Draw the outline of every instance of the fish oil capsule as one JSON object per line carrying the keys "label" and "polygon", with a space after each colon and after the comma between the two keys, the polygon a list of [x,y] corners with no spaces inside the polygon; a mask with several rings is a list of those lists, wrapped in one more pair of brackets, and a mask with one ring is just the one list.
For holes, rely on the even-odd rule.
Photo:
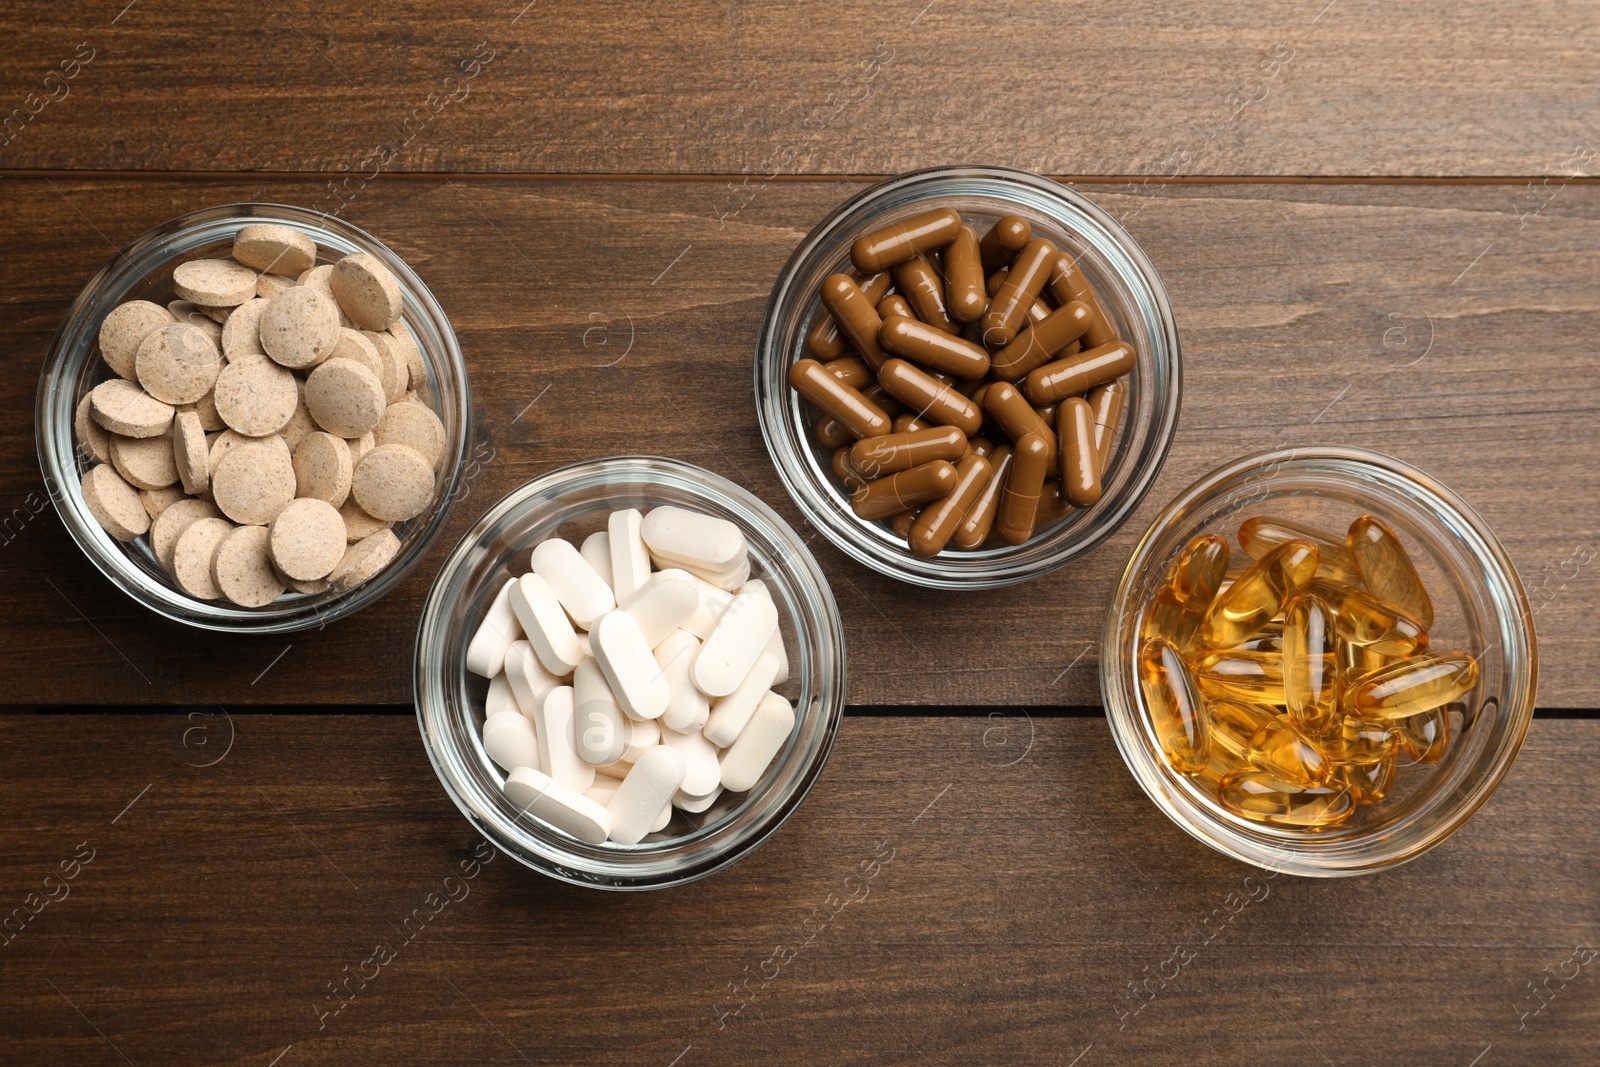
{"label": "fish oil capsule", "polygon": [[859,356],[846,356],[823,364],[824,369],[846,385],[859,390],[869,387],[876,382],[875,373]]}
{"label": "fish oil capsule", "polygon": [[1319,577],[1354,586],[1361,586],[1361,579],[1353,558],[1343,540],[1335,535],[1306,524],[1269,516],[1256,516],[1246,520],[1241,524],[1238,534],[1240,544],[1251,558],[1260,559],[1272,548],[1288,540],[1296,539],[1309,541],[1319,548]]}
{"label": "fish oil capsule", "polygon": [[1114,323],[1105,312],[1094,289],[1073,257],[1066,253],[1060,253],[1052,264],[1048,286],[1058,305],[1064,306],[1073,300],[1085,304],[1091,313],[1091,320],[1084,334],[1085,347],[1094,348],[1120,340]]}
{"label": "fish oil capsule", "polygon": [[1091,348],[1036,368],[1028,373],[1024,381],[1024,391],[1033,404],[1044,404],[1087,393],[1091,389],[1120,377],[1133,368],[1136,356],[1132,346],[1125,342],[1118,341]]}
{"label": "fish oil capsule", "polygon": [[1395,734],[1401,748],[1409,759],[1417,763],[1432,763],[1442,758],[1449,742],[1449,711],[1451,707],[1460,708],[1464,714],[1465,708],[1463,704],[1456,703],[1404,718],[1395,721]]}
{"label": "fish oil capsule", "polygon": [[1072,505],[1082,508],[1088,507],[1099,501],[1102,491],[1098,471],[1096,467],[1091,407],[1083,398],[1073,397],[1062,402],[1057,413],[1057,434],[1060,444],[1060,464],[1063,488],[1067,499]]}
{"label": "fish oil capsule", "polygon": [[1367,765],[1389,759],[1400,745],[1392,724],[1362,718],[1351,715],[1344,715],[1336,728],[1320,739],[1327,757],[1336,764],[1348,764]]}
{"label": "fish oil capsule", "polygon": [[847,428],[831,415],[825,415],[817,423],[814,434],[819,444],[826,448],[836,449],[846,447],[857,439]]}
{"label": "fish oil capsule", "polygon": [[807,400],[830,416],[857,438],[881,436],[891,431],[890,415],[861,392],[846,385],[827,371],[823,365],[812,359],[801,359],[791,367],[788,376],[789,384]]}
{"label": "fish oil capsule", "polygon": [[1056,251],[1054,245],[1044,239],[1033,239],[1019,252],[980,320],[986,345],[995,346],[1005,345],[1013,339],[1027,318],[1028,311],[1047,281],[1051,261]]}
{"label": "fish oil capsule", "polygon": [[915,317],[915,313],[910,304],[900,294],[892,294],[885,297],[877,303],[876,309],[881,319],[886,320],[894,316]]}
{"label": "fish oil capsule", "polygon": [[874,479],[937,460],[955,461],[966,453],[966,437],[954,427],[936,426],[930,428],[857,441],[849,452],[852,468],[868,479]]}
{"label": "fish oil capsule", "polygon": [[838,325],[842,336],[872,368],[880,368],[886,358],[878,342],[881,320],[875,308],[875,301],[871,301],[851,277],[844,274],[834,274],[825,279],[821,288],[821,300]]}
{"label": "fish oil capsule", "polygon": [[957,236],[948,247],[945,254],[946,302],[950,317],[959,323],[970,323],[978,320],[988,305],[988,297],[984,286],[985,275],[976,231],[969,225],[964,224]]}
{"label": "fish oil capsule", "polygon": [[1354,521],[1347,534],[1347,544],[1367,589],[1380,599],[1404,609],[1419,620],[1425,629],[1433,626],[1434,610],[1430,598],[1412,562],[1394,531],[1376,517],[1364,515]]}
{"label": "fish oil capsule", "polygon": [[1037,520],[1037,512],[1046,474],[1049,467],[1051,448],[1045,437],[1037,433],[1028,433],[1016,441],[1013,458],[998,504],[995,531],[1003,542],[1013,545],[1023,544],[1031,537]]}
{"label": "fish oil capsule", "polygon": [[1046,314],[1039,322],[1031,322],[993,357],[992,367],[995,377],[1015,383],[1036,368],[1052,360],[1059,351],[1080,338],[1092,320],[1092,314],[1083,302],[1074,301]]}
{"label": "fish oil capsule", "polygon": [[1335,622],[1333,612],[1323,599],[1311,593],[1300,593],[1288,603],[1282,634],[1282,676],[1286,707],[1291,720],[1315,734],[1325,733],[1335,722],[1339,710],[1340,674],[1336,650]]}
{"label": "fish oil capsule", "polygon": [[1382,657],[1403,658],[1427,649],[1428,636],[1420,621],[1399,607],[1382,601],[1361,590],[1339,582],[1318,578],[1308,586],[1308,590],[1323,598],[1334,612],[1338,638],[1351,644],[1361,646]]}
{"label": "fish oil capsule", "polygon": [[1337,825],[1347,819],[1355,809],[1354,800],[1344,788],[1325,785],[1309,789],[1294,788],[1259,770],[1245,770],[1228,773],[1218,786],[1218,799],[1226,810],[1241,817],[1273,825],[1314,829]]}
{"label": "fish oil capsule", "polygon": [[931,462],[870,482],[852,495],[852,508],[859,517],[869,520],[883,519],[946,495],[956,486],[956,469],[951,463],[942,460]]}
{"label": "fish oil capsule", "polygon": [[1032,239],[1032,224],[1020,215],[1010,214],[999,218],[985,234],[979,243],[980,263],[984,270],[992,272],[1008,264]]}
{"label": "fish oil capsule", "polygon": [[1341,671],[1348,687],[1363,677],[1380,669],[1388,663],[1389,659],[1374,652],[1370,648],[1341,640],[1337,645]]}
{"label": "fish oil capsule", "polygon": [[915,317],[925,324],[947,334],[957,333],[961,327],[948,315],[943,280],[926,257],[918,256],[891,267],[891,275],[897,288],[915,312]]}
{"label": "fish oil capsule", "polygon": [[1292,540],[1278,546],[1253,565],[1214,600],[1202,625],[1202,638],[1213,648],[1226,649],[1237,645],[1255,634],[1279,613],[1289,598],[1302,589],[1315,573],[1318,557],[1317,547],[1308,541]]}
{"label": "fish oil capsule", "polygon": [[1275,716],[1261,725],[1249,742],[1248,758],[1252,765],[1279,781],[1304,789],[1322,785],[1328,779],[1332,766],[1319,747],[1288,719]]}
{"label": "fish oil capsule", "polygon": [[1393,754],[1380,762],[1365,764],[1343,763],[1335,765],[1328,781],[1329,787],[1346,789],[1356,805],[1376,803],[1386,796],[1392,784],[1397,768],[1397,756]]}
{"label": "fish oil capsule", "polygon": [[956,465],[956,483],[949,493],[921,509],[905,534],[913,554],[926,558],[938,555],[950,542],[961,519],[986,485],[992,472],[992,466],[986,458],[974,454],[961,459]]}
{"label": "fish oil capsule", "polygon": [[907,406],[919,417],[938,424],[952,426],[969,436],[976,433],[982,425],[981,414],[976,404],[956,390],[902,359],[895,358],[887,361],[879,371],[879,384],[888,393]]}
{"label": "fish oil capsule", "polygon": [[1164,585],[1152,601],[1141,625],[1141,637],[1147,640],[1157,637],[1165,638],[1187,655],[1195,650],[1204,613],[1186,611],[1180,597],[1170,586]]}
{"label": "fish oil capsule", "polygon": [[1209,760],[1212,741],[1209,724],[1199,692],[1179,650],[1163,639],[1157,638],[1143,644],[1139,658],[1139,678],[1147,709],[1164,757],[1174,770],[1186,776],[1199,775],[1205,768]]}
{"label": "fish oil capsule", "polygon": [[1248,765],[1253,739],[1262,728],[1277,719],[1276,711],[1273,707],[1232,700],[1220,699],[1207,702],[1205,706],[1211,737],[1211,752],[1214,764],[1220,754],[1240,766]]}
{"label": "fish oil capsule", "polygon": [[1126,378],[1119,378],[1090,390],[1088,400],[1094,415],[1094,427],[1097,470],[1103,482],[1110,458],[1112,445],[1126,404],[1128,387]]}
{"label": "fish oil capsule", "polygon": [[1283,658],[1280,654],[1261,652],[1243,652],[1230,649],[1206,653],[1195,660],[1193,666],[1199,686],[1205,694],[1223,698],[1242,699],[1250,702],[1279,705],[1284,704]]}
{"label": "fish oil capsule", "polygon": [[1013,456],[1013,449],[1008,445],[1000,445],[988,455],[992,469],[987,481],[959,522],[952,541],[957,548],[971,550],[979,549],[989,537],[997,513],[999,496],[1003,489]]}
{"label": "fish oil capsule", "polygon": [[1227,542],[1218,535],[1200,535],[1193,539],[1178,556],[1168,574],[1167,581],[1187,609],[1204,612],[1220,590],[1226,573],[1230,553]]}
{"label": "fish oil capsule", "polygon": [[851,259],[856,268],[863,272],[881,271],[952,242],[959,233],[962,223],[959,214],[950,208],[939,208],[890,224],[856,239],[851,246]]}
{"label": "fish oil capsule", "polygon": [[916,361],[924,366],[965,379],[981,379],[990,370],[990,357],[985,348],[912,318],[897,316],[884,320],[879,336],[881,346],[885,351]]}
{"label": "fish oil capsule", "polygon": [[1358,679],[1350,690],[1347,706],[1349,713],[1369,718],[1392,720],[1417,715],[1458,700],[1476,686],[1479,673],[1478,662],[1466,653],[1453,652],[1440,654],[1428,653],[1395,661]]}

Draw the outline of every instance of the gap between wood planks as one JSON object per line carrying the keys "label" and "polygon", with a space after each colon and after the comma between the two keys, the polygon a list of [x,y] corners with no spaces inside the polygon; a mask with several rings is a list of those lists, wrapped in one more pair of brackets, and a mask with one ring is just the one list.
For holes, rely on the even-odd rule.
{"label": "gap between wood planks", "polygon": [[[1033,706],[1010,704],[990,706],[940,705],[870,705],[846,706],[847,716],[870,718],[949,718],[1023,715],[1042,718],[1099,718],[1105,715],[1101,706]],[[274,715],[414,716],[416,708],[409,704],[345,705],[234,705],[227,707],[228,714],[245,716]],[[187,704],[181,705],[56,705],[0,706],[0,715],[165,715],[216,705]],[[1534,718],[1549,720],[1600,720],[1600,709],[1572,709],[1538,708]]]}

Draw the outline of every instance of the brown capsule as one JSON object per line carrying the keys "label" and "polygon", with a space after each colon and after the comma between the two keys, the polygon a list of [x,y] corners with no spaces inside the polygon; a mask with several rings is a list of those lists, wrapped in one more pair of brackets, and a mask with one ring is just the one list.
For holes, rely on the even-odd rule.
{"label": "brown capsule", "polygon": [[1106,383],[1128,372],[1135,363],[1134,349],[1125,342],[1117,341],[1040,366],[1027,375],[1024,387],[1028,397],[1034,404],[1043,404],[1086,393],[1092,388]]}
{"label": "brown capsule", "polygon": [[1009,273],[1009,268],[1003,267],[987,276],[985,284],[987,295],[992,298],[998,291]]}
{"label": "brown capsule", "polygon": [[1053,262],[1049,282],[1049,288],[1056,301],[1063,306],[1070,301],[1077,301],[1087,305],[1091,313],[1091,321],[1084,335],[1084,343],[1091,349],[1120,339],[1115,325],[1107,315],[1095,291],[1072,256],[1062,253]]}
{"label": "brown capsule", "polygon": [[970,225],[963,225],[961,231],[948,248],[945,256],[946,302],[950,316],[959,323],[971,323],[978,320],[988,305],[988,295],[985,289],[985,277],[976,232]]}
{"label": "brown capsule", "polygon": [[848,356],[822,364],[824,368],[845,384],[858,390],[867,388],[875,382],[875,375],[871,368],[858,356]]}
{"label": "brown capsule", "polygon": [[992,441],[982,436],[970,437],[968,442],[971,453],[985,457],[991,457],[995,450],[995,446]]}
{"label": "brown capsule", "polygon": [[[824,363],[836,359],[848,352],[850,346],[839,332],[836,321],[824,308],[808,332],[806,343],[807,351]],[[887,272],[880,272],[866,277],[856,276],[856,280],[869,302],[876,304],[887,292],[893,280]]]}
{"label": "brown capsule", "polygon": [[818,422],[814,432],[819,444],[826,448],[836,449],[842,447],[847,446],[855,441],[856,437],[836,419],[830,415],[825,415]]}
{"label": "brown capsule", "polygon": [[852,464],[850,458],[850,446],[845,446],[836,449],[832,457],[831,466],[834,473],[845,485],[847,489],[853,491],[860,488],[866,484],[867,480]]}
{"label": "brown capsule", "polygon": [[948,426],[936,426],[931,428],[887,435],[858,441],[851,449],[851,464],[866,477],[875,478],[905,470],[936,460],[956,461],[966,452],[966,438],[958,429]]}
{"label": "brown capsule", "polygon": [[913,553],[924,558],[935,556],[946,547],[952,538],[960,521],[988,482],[992,469],[990,462],[981,456],[971,455],[961,460],[956,466],[956,485],[948,494],[924,507],[911,527],[908,542]]}
{"label": "brown capsule", "polygon": [[970,394],[969,398],[979,407],[980,411],[986,410],[984,407],[985,399],[990,388],[994,383],[991,381],[985,380],[977,384],[979,386]]}
{"label": "brown capsule", "polygon": [[1066,495],[1060,480],[1046,482],[1041,492],[1040,501],[1036,519],[1036,528],[1041,529],[1048,528],[1073,513],[1074,507]]}
{"label": "brown capsule", "polygon": [[821,292],[821,301],[837,323],[842,334],[853,349],[874,369],[881,367],[885,357],[878,343],[878,333],[882,322],[873,304],[853,279],[844,274],[833,274],[823,281]]}
{"label": "brown capsule", "polygon": [[908,538],[913,525],[921,510],[907,510],[899,513],[890,518],[889,525],[894,534],[901,538]]}
{"label": "brown capsule", "polygon": [[[1028,317],[1030,324],[1037,324],[1049,316],[1052,310],[1043,300],[1035,299],[1029,310]],[[1002,268],[989,276],[986,282],[986,290],[991,297],[995,294],[1009,273],[1008,269]],[[983,344],[984,337],[980,319],[979,323],[968,325],[974,336],[966,338]]]}
{"label": "brown capsule", "polygon": [[1126,402],[1128,386],[1126,378],[1119,378],[1090,390],[1087,398],[1093,413],[1097,473],[1103,482],[1111,454],[1111,450]]}
{"label": "brown capsule", "polygon": [[897,316],[885,320],[879,334],[880,343],[885,351],[913,360],[927,368],[948,373],[962,379],[982,379],[990,368],[990,357],[985,349],[913,318]]}
{"label": "brown capsule", "polygon": [[998,501],[1012,461],[1013,451],[1010,445],[1000,445],[988,456],[992,469],[988,480],[958,524],[953,540],[957,548],[972,550],[980,548],[989,537],[998,509]]}
{"label": "brown capsule", "polygon": [[1054,426],[1059,404],[1053,403],[1048,405],[1038,406],[1034,408],[1040,419],[1048,426]]}
{"label": "brown capsule", "polygon": [[891,268],[891,273],[897,288],[916,313],[915,317],[945,333],[952,334],[959,331],[960,325],[951,319],[947,311],[943,280],[927,257],[919,256]]}
{"label": "brown capsule", "polygon": [[840,381],[815,360],[802,358],[792,366],[788,376],[790,385],[807,400],[835,419],[856,437],[883,436],[891,431],[890,417],[885,411],[859,391]]}
{"label": "brown capsule", "polygon": [[1057,416],[1057,435],[1060,442],[1060,459],[1063,487],[1068,500],[1074,505],[1081,508],[1089,507],[1098,501],[1102,493],[1094,446],[1092,412],[1089,403],[1080,397],[1071,397],[1061,402]]}
{"label": "brown capsule", "polygon": [[1093,315],[1084,303],[1073,301],[1054,311],[1048,312],[1043,319],[1031,322],[1013,340],[993,356],[992,369],[995,376],[1007,381],[1015,382],[1034,369],[1050,361],[1062,349],[1082,335]]}
{"label": "brown capsule", "polygon": [[860,518],[870,520],[883,519],[946,495],[955,487],[957,470],[948,461],[932,461],[870,482],[852,495],[852,508]]}
{"label": "brown capsule", "polygon": [[1016,442],[1015,453],[999,502],[995,528],[1001,540],[1010,545],[1022,544],[1032,536],[1052,450],[1044,435],[1029,432]]}
{"label": "brown capsule", "polygon": [[914,317],[915,314],[910,304],[900,294],[892,294],[885,297],[877,303],[876,309],[881,319],[886,320],[894,316]]}
{"label": "brown capsule", "polygon": [[1057,254],[1054,245],[1043,239],[1033,239],[1019,252],[981,319],[986,345],[997,346],[1009,343],[1016,335],[1027,317],[1029,309],[1047,281],[1051,263]]}
{"label": "brown capsule", "polygon": [[867,399],[880,408],[892,418],[896,417],[905,412],[905,407],[895,398],[886,392],[880,384],[875,384],[861,391]]}
{"label": "brown capsule", "polygon": [[[992,382],[982,392],[983,409],[1000,429],[1015,442],[1032,432],[1044,437],[1054,458],[1057,450],[1055,433],[1048,423],[1044,421],[1015,386],[1006,382]],[[1048,467],[1052,470],[1059,470],[1056,459],[1052,458]]]}
{"label": "brown capsule", "polygon": [[856,239],[851,248],[851,259],[858,270],[865,272],[880,271],[913,258],[917,255],[949,244],[958,234],[962,224],[959,214],[950,208],[940,208],[889,224]]}
{"label": "brown capsule", "polygon": [[981,413],[975,403],[954,389],[902,359],[889,359],[879,371],[879,384],[889,394],[904,404],[920,418],[942,425],[953,426],[968,435],[976,433],[982,424]]}
{"label": "brown capsule", "polygon": [[934,425],[910,414],[901,414],[894,417],[892,428],[894,433],[902,433],[926,429]]}
{"label": "brown capsule", "polygon": [[997,220],[985,234],[979,244],[980,259],[984,270],[991,272],[1008,264],[1015,255],[1028,244],[1032,237],[1032,228],[1028,220],[1017,215],[1006,215]]}

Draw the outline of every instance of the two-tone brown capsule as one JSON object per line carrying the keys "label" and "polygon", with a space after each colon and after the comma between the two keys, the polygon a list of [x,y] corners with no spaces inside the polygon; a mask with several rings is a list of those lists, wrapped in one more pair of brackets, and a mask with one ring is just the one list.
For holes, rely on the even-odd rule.
{"label": "two-tone brown capsule", "polygon": [[845,384],[813,359],[801,359],[792,366],[788,376],[789,384],[806,399],[830,416],[857,438],[881,436],[890,432],[892,427],[889,415],[860,391]]}
{"label": "two-tone brown capsule", "polygon": [[958,236],[962,222],[959,214],[950,208],[939,208],[890,224],[856,239],[851,246],[851,258],[856,268],[864,273],[881,271],[951,243]]}
{"label": "two-tone brown capsule", "polygon": [[990,356],[984,348],[913,318],[897,316],[884,321],[879,336],[882,349],[931,368],[948,373],[958,378],[973,380],[980,379],[990,370]]}
{"label": "two-tone brown capsule", "polygon": [[920,417],[939,424],[953,426],[968,436],[977,433],[983,419],[976,404],[957,390],[903,359],[889,359],[879,371],[879,384],[887,392]]}
{"label": "two-tone brown capsule", "polygon": [[1046,475],[1050,466],[1051,446],[1042,434],[1030,433],[1016,441],[1010,469],[1000,495],[994,532],[1007,544],[1018,545],[1027,541],[1033,534]]}
{"label": "two-tone brown capsule", "polygon": [[1056,254],[1055,246],[1046,239],[1033,239],[1018,253],[981,319],[985,344],[1004,345],[1013,339],[1027,318],[1028,311],[1048,280],[1052,260]]}
{"label": "two-tone brown capsule", "polygon": [[934,461],[869,482],[852,494],[852,508],[860,518],[871,520],[882,519],[909,510],[946,495],[956,486],[956,468],[947,461]]}
{"label": "two-tone brown capsule", "polygon": [[1058,401],[1067,397],[1083,395],[1093,388],[1109,382],[1129,372],[1135,364],[1135,352],[1130,344],[1116,341],[1063,358],[1036,368],[1026,375],[1024,389],[1031,403],[1040,405]]}

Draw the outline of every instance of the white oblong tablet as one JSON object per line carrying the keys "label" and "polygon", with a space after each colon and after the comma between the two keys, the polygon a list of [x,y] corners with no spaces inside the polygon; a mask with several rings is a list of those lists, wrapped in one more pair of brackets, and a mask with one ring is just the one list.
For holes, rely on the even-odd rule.
{"label": "white oblong tablet", "polygon": [[501,671],[509,645],[521,636],[521,631],[510,605],[510,593],[517,579],[509,579],[499,590],[469,643],[466,655],[466,665],[468,670],[483,677],[492,677]]}
{"label": "white oblong tablet", "polygon": [[584,654],[583,646],[565,610],[548,582],[538,574],[527,574],[520,577],[509,598],[515,617],[546,671],[558,677],[564,677],[572,672]]}
{"label": "white oblong tablet", "polygon": [[538,763],[541,770],[562,785],[581,793],[592,784],[595,772],[594,766],[579,758],[575,745],[573,689],[569,686],[560,686],[549,691],[538,704],[534,717],[538,750]]}
{"label": "white oblong tablet", "polygon": [[734,691],[749,672],[763,651],[778,622],[776,607],[768,595],[758,592],[740,593],[729,606],[710,637],[704,642],[691,667],[691,677],[701,691],[712,697],[724,696]]}
{"label": "white oblong tablet", "polygon": [[705,724],[710,712],[710,702],[690,678],[690,669],[701,644],[693,635],[681,630],[674,630],[671,635],[654,650],[655,659],[667,681],[668,691],[667,707],[661,718],[663,728],[679,731],[697,731]]}
{"label": "white oblong tablet", "polygon": [[613,512],[608,518],[608,529],[611,564],[612,583],[619,603],[637,591],[650,578],[651,568],[649,555],[641,534],[643,518],[637,509],[626,509]]}
{"label": "white oblong tablet", "polygon": [[715,585],[689,572],[698,596],[698,607],[680,623],[678,627],[693,634],[703,641],[709,637],[734,598],[734,594]]}
{"label": "white oblong tablet", "polygon": [[577,627],[587,630],[596,618],[617,606],[610,586],[569,542],[559,538],[549,538],[534,548],[531,558],[532,571],[544,579]]}
{"label": "white oblong tablet", "polygon": [[593,800],[556,782],[536,768],[522,767],[513,771],[506,781],[504,792],[510,802],[523,811],[586,843],[600,844],[606,841],[612,830],[612,817],[607,808]]}
{"label": "white oblong tablet", "polygon": [[768,693],[761,701],[747,726],[731,746],[721,756],[721,784],[730,792],[742,792],[754,786],[793,731],[795,720],[793,708],[786,699],[775,693]]}
{"label": "white oblong tablet", "polygon": [[612,763],[621,758],[627,746],[627,718],[619,708],[598,664],[593,658],[585,658],[577,667],[574,677],[574,735],[577,753],[585,762],[597,767]]}
{"label": "white oblong tablet", "polygon": [[581,555],[608,585],[612,586],[610,549],[608,532],[603,530],[591,534],[585,539],[579,550]]}
{"label": "white oblong tablet", "polygon": [[671,821],[673,807],[669,804],[664,807],[651,827],[650,832],[654,833],[664,830]]}
{"label": "white oblong tablet", "polygon": [[[765,651],[773,655],[778,659],[779,667],[771,684],[780,685],[788,680],[790,672],[789,659],[780,623],[767,643]],[[771,600],[771,591],[762,579],[752,579],[746,583],[745,591],[753,590],[766,594]]]}
{"label": "white oblong tablet", "polygon": [[603,806],[610,803],[623,779],[597,773],[594,783],[583,794],[590,799]]}
{"label": "white oblong tablet", "polygon": [[626,714],[635,719],[657,719],[666,711],[669,695],[668,685],[638,624],[626,611],[616,610],[601,616],[591,633],[595,657],[619,705]]}
{"label": "white oblong tablet", "polygon": [[635,592],[620,603],[620,607],[634,617],[652,648],[657,647],[699,608],[701,598],[693,577],[682,569],[669,569],[651,575]]}
{"label": "white oblong tablet", "polygon": [[723,787],[719,784],[715,790],[703,796],[693,796],[685,793],[681,790],[673,796],[672,805],[687,813],[698,814],[707,810],[721,795],[724,791]]}
{"label": "white oblong tablet", "polygon": [[502,671],[491,678],[485,702],[485,713],[486,717],[505,711],[513,711],[520,714],[520,707],[516,701],[506,674]]}
{"label": "white oblong tablet", "polygon": [[745,538],[738,526],[730,521],[688,509],[665,505],[653,509],[643,520],[641,535],[645,543],[655,555],[697,568],[718,571],[726,571],[737,567],[746,552]]}
{"label": "white oblong tablet", "polygon": [[719,760],[719,750],[697,730],[689,732],[679,732],[663,727],[662,732],[662,745],[676,750],[684,760],[684,777],[679,787],[685,793],[697,796],[704,795],[716,789],[721,781],[722,773]]}
{"label": "white oblong tablet", "polygon": [[671,565],[685,570],[714,586],[735,594],[741,591],[748,581],[751,568],[750,559],[744,558],[739,566],[727,571],[714,571],[698,567],[686,562],[673,562]]}
{"label": "white oblong tablet", "polygon": [[620,760],[629,764],[635,762],[642,754],[660,743],[661,733],[658,721],[653,719],[637,720],[629,718],[627,722],[626,744]]}
{"label": "white oblong tablet", "polygon": [[534,728],[519,711],[508,711],[489,716],[484,722],[482,738],[485,751],[495,763],[508,772],[520,767],[538,767],[540,759]]}
{"label": "white oblong tablet", "polygon": [[540,663],[530,643],[524,638],[512,643],[505,656],[505,673],[516,703],[523,714],[531,719],[541,698],[551,689],[559,685],[559,680],[548,673]]}
{"label": "white oblong tablet", "polygon": [[620,844],[630,845],[638,843],[651,830],[663,809],[669,807],[671,798],[681,786],[685,770],[683,757],[675,750],[665,745],[658,745],[643,754],[628,773],[607,807],[612,820],[610,839]]}
{"label": "white oblong tablet", "polygon": [[703,727],[703,733],[710,742],[721,749],[731,745],[745,728],[760,702],[774,683],[779,667],[777,658],[764,650],[750,671],[733,692],[716,700]]}

